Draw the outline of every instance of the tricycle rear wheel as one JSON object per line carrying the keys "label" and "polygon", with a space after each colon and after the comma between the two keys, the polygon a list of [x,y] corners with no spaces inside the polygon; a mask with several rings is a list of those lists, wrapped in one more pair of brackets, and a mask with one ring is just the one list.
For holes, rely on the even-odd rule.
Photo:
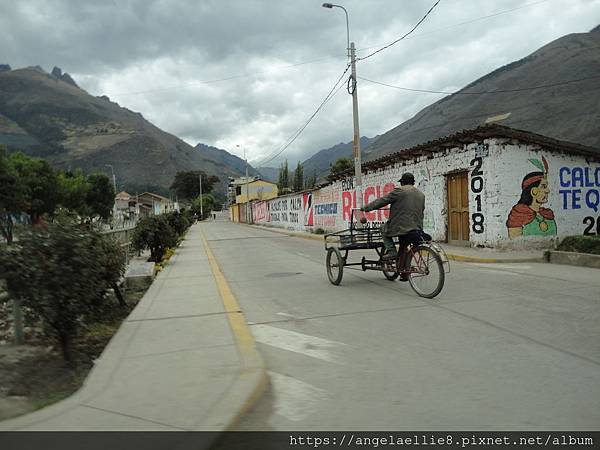
{"label": "tricycle rear wheel", "polygon": [[340,285],[343,275],[343,269],[345,262],[343,257],[338,249],[334,247],[330,247],[327,252],[326,261],[326,268],[328,277],[330,282],[335,285]]}

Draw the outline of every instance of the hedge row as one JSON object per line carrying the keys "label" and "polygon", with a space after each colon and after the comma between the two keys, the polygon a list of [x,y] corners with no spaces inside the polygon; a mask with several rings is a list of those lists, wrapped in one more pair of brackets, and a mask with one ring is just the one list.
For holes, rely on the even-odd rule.
{"label": "hedge row", "polygon": [[140,220],[137,225],[133,235],[132,242],[133,247],[139,251],[149,249],[151,254],[149,260],[157,263],[161,262],[167,249],[175,247],[179,239],[181,239],[193,221],[190,211],[187,210],[183,212],[174,211],[166,214],[147,217]]}
{"label": "hedge row", "polygon": [[556,250],[563,251],[596,254],[600,255],[600,236],[571,236],[564,239],[558,246]]}

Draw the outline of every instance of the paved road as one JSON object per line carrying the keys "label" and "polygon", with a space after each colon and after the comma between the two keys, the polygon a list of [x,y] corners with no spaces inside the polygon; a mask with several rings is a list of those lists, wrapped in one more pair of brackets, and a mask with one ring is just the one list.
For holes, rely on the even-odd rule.
{"label": "paved road", "polygon": [[267,364],[272,387],[238,425],[239,430],[440,430],[465,429],[474,430],[597,429],[600,419],[600,279],[598,270],[546,264],[489,264],[453,263],[444,291],[433,301],[417,297],[407,283],[389,282],[378,272],[347,271],[340,287],[329,284],[324,269],[324,251],[321,242],[300,239],[231,223],[208,223],[202,226],[204,233],[249,323]]}

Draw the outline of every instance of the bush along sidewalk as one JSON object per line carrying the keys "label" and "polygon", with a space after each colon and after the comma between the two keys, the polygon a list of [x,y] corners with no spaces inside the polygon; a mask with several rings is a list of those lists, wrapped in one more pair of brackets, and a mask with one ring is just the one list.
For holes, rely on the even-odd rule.
{"label": "bush along sidewalk", "polygon": [[563,239],[556,249],[560,251],[571,252],[586,253],[591,254],[600,255],[600,236],[570,236]]}
{"label": "bush along sidewalk", "polygon": [[[94,364],[112,337],[143,295],[146,289],[128,290],[125,304],[114,297],[111,290],[124,271],[124,258],[119,245],[106,236],[82,229],[79,225],[51,224],[43,228],[37,227],[20,235],[20,239],[11,245],[0,250],[0,283],[10,296],[0,303],[0,420],[23,414],[59,401],[75,392],[81,386]],[[13,301],[16,297],[22,304],[25,345],[11,345]]]}
{"label": "bush along sidewalk", "polygon": [[150,256],[149,260],[159,264],[163,261],[168,250],[177,246],[191,225],[191,221],[185,213],[175,211],[170,213],[156,216],[147,217],[139,221],[135,229],[132,240],[133,248],[138,251],[150,249]]}
{"label": "bush along sidewalk", "polygon": [[56,339],[60,346],[64,360],[73,367],[77,364],[72,351],[72,343],[86,326],[100,321],[114,310],[117,304],[107,295],[107,291],[115,286],[124,271],[124,259],[121,249],[116,243],[93,231],[84,230],[74,225],[53,223],[43,227],[38,227],[21,235],[18,242],[0,251],[0,273],[6,284],[6,289],[10,297],[19,300],[41,323],[46,334]]}

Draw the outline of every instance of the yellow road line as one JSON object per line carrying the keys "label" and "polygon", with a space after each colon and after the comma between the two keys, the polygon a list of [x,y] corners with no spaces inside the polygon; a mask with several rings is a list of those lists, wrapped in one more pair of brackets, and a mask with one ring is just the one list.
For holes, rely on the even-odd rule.
{"label": "yellow road line", "polygon": [[268,388],[269,382],[264,361],[256,347],[256,343],[239,305],[226,280],[211,250],[203,232],[200,227],[200,234],[209,263],[232,331],[235,339],[242,366],[237,385],[247,383],[249,379],[254,385],[250,391],[246,391],[247,396],[234,418],[226,425],[226,429],[231,429],[244,413],[249,410]]}

